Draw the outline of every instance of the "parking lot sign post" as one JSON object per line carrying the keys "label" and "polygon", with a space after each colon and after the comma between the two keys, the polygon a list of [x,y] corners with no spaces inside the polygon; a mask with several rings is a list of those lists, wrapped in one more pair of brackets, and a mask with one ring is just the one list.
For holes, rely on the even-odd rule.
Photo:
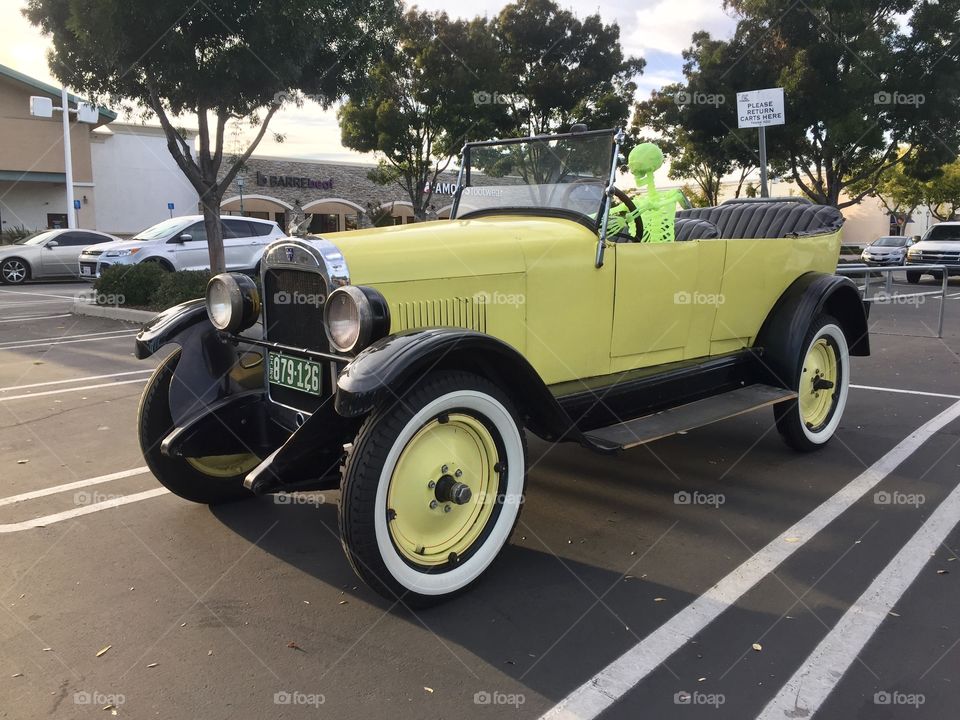
{"label": "parking lot sign post", "polygon": [[759,146],[761,181],[761,197],[769,197],[767,150],[765,128],[768,126],[785,124],[784,92],[782,88],[772,88],[737,93],[738,129],[756,127],[759,132]]}
{"label": "parking lot sign post", "polygon": [[173,216],[173,212],[175,208],[175,206],[173,202],[168,202],[167,204],[167,208],[169,212],[170,218],[174,217]]}

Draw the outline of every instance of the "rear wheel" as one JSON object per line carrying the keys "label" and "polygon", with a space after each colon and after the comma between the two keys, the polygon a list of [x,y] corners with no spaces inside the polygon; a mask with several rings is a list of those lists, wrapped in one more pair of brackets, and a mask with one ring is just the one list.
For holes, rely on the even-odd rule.
{"label": "rear wheel", "polygon": [[915,271],[907,270],[906,273],[906,278],[908,283],[913,284],[919,284],[922,274],[920,271]]}
{"label": "rear wheel", "polygon": [[30,276],[29,267],[25,261],[19,258],[7,258],[0,266],[0,280],[4,284],[10,284],[14,285],[24,283]]}
{"label": "rear wheel", "polygon": [[798,451],[811,451],[823,447],[831,438],[839,425],[847,399],[849,384],[849,353],[847,341],[842,329],[834,318],[828,315],[820,315],[813,321],[804,341],[799,376],[794,387],[798,393],[798,399],[778,404],[774,408],[777,427],[786,443]]}
{"label": "rear wheel", "polygon": [[241,485],[247,473],[259,464],[259,458],[252,453],[188,458],[168,457],[160,452],[160,443],[174,429],[169,404],[169,388],[182,351],[177,350],[162,362],[151,377],[142,395],[138,412],[139,441],[147,465],[158,480],[170,491],[187,500],[205,504],[216,504],[254,496]]}
{"label": "rear wheel", "polygon": [[442,372],[428,377],[395,404],[371,415],[361,428],[344,468],[339,518],[344,549],[356,572],[375,590],[390,600],[401,598],[406,605],[425,606],[447,599],[469,588],[492,563],[509,538],[519,516],[525,481],[526,448],[524,434],[508,399],[487,379],[463,372]]}

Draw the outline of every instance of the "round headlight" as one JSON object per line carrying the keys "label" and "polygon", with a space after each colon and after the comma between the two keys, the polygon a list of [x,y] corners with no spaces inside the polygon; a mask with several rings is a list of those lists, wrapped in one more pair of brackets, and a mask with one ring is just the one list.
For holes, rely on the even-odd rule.
{"label": "round headlight", "polygon": [[388,305],[382,295],[373,288],[358,286],[345,286],[337,289],[329,295],[325,308],[325,328],[330,343],[337,351],[345,353],[358,352],[388,333],[390,321]]}
{"label": "round headlight", "polygon": [[237,273],[224,273],[214,276],[208,283],[206,294],[206,305],[209,318],[214,327],[225,332],[236,333],[252,326],[258,319],[260,312],[260,298],[255,284],[250,277]]}

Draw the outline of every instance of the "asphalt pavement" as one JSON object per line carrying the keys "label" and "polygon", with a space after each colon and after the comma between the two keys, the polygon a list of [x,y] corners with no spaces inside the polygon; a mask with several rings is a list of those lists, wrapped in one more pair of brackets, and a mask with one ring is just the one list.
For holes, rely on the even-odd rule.
{"label": "asphalt pavement", "polygon": [[[780,442],[769,411],[748,414],[608,458],[532,439],[527,501],[511,543],[479,587],[451,603],[416,613],[378,597],[356,579],[343,554],[336,531],[336,492],[263,497],[211,510],[167,494],[145,468],[133,430],[139,393],[158,358],[138,362],[132,353],[136,325],[69,314],[83,284],[33,284],[0,292],[0,717],[261,718],[714,718],[951,718],[960,702],[960,282],[954,278],[946,304],[944,338],[935,338],[941,300],[931,295],[876,304],[871,313],[873,356],[853,359],[853,388],[841,428],[826,450],[799,455]],[[929,278],[921,286],[894,285],[899,294],[938,289]]]}

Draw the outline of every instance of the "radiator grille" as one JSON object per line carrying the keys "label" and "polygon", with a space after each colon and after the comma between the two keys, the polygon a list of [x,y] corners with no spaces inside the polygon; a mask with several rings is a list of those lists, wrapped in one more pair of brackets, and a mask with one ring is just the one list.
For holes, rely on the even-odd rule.
{"label": "radiator grille", "polygon": [[[267,340],[298,348],[302,348],[325,352],[329,352],[329,344],[324,330],[323,317],[327,288],[323,277],[315,272],[278,268],[272,268],[265,271],[263,283],[265,336]],[[278,403],[309,412],[314,412],[325,398],[274,385],[270,389],[270,397]],[[332,373],[325,371],[323,380],[325,395],[332,394]]]}
{"label": "radiator grille", "polygon": [[396,304],[392,309],[391,322],[391,332],[428,327],[456,327],[485,332],[487,324],[485,300],[482,295],[470,298],[458,297]]}

